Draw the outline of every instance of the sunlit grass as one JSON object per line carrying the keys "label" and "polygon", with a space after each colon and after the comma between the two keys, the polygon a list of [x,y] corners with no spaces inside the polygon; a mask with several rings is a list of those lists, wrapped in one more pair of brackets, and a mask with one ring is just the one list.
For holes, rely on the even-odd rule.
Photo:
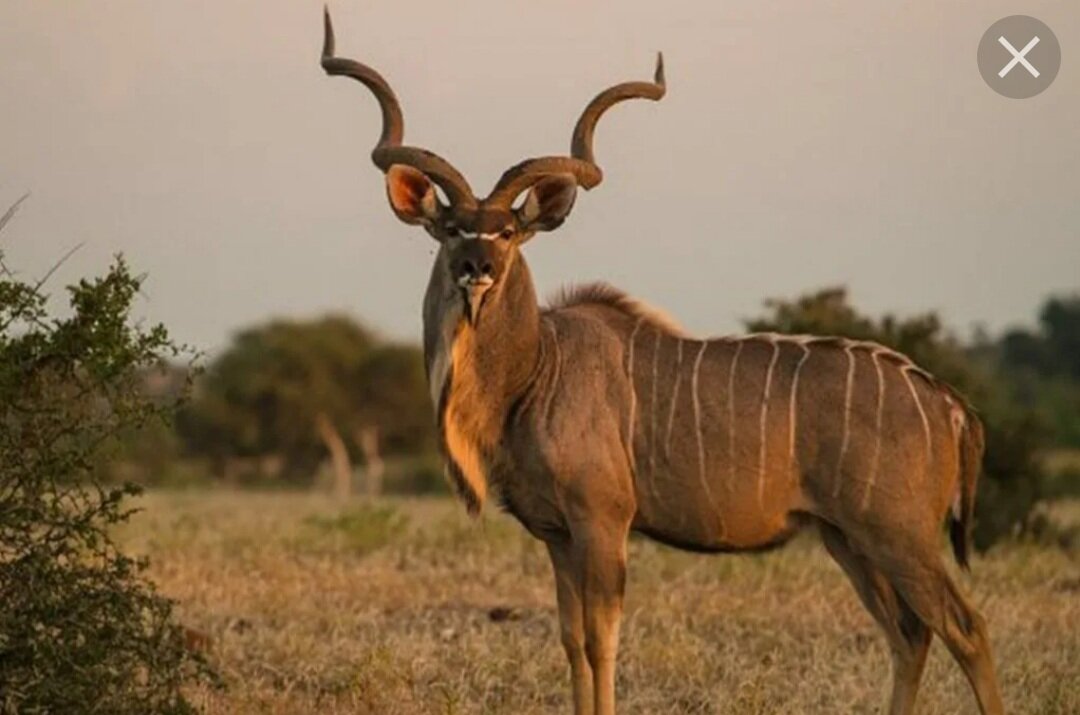
{"label": "sunlit grass", "polygon": [[[310,494],[154,493],[143,499],[145,510],[121,536],[130,547],[151,557],[153,575],[163,592],[179,600],[183,623],[211,636],[210,656],[224,674],[227,689],[195,693],[209,713],[561,713],[570,710],[566,667],[559,643],[551,575],[544,548],[509,518],[493,514],[474,522],[450,499],[398,500],[340,505]],[[641,539],[633,539],[618,685],[622,713],[877,713],[888,685],[889,660],[884,641],[835,565],[808,534],[783,550],[761,555],[707,557],[676,552]],[[1001,548],[974,562],[972,575],[959,577],[988,620],[1009,712],[1060,715],[1080,712],[1080,557],[1062,550],[1028,544]],[[920,697],[921,714],[975,713],[966,681],[941,646],[936,643]],[[1054,518],[1080,519],[1080,502],[1054,508]]]}

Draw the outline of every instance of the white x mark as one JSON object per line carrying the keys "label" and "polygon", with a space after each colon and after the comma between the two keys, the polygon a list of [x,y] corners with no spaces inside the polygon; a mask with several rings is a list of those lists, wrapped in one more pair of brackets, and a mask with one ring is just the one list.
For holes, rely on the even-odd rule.
{"label": "white x mark", "polygon": [[1020,51],[1017,51],[1004,36],[999,36],[998,41],[1013,55],[1013,59],[999,72],[999,77],[1003,78],[1018,64],[1022,64],[1029,72],[1033,77],[1037,78],[1041,75],[1036,68],[1025,58],[1027,54],[1041,39],[1037,36],[1033,37],[1031,41]]}

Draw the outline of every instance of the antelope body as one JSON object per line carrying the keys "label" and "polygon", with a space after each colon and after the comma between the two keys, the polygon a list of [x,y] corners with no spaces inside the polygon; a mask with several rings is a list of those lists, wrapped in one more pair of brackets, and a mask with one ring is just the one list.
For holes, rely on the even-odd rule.
{"label": "antelope body", "polygon": [[980,423],[958,394],[900,354],[876,344],[826,337],[761,334],[698,341],[618,290],[600,284],[574,290],[542,310],[520,245],[537,233],[557,229],[572,208],[578,187],[592,188],[602,180],[590,147],[596,122],[607,108],[627,98],[661,99],[665,90],[660,61],[654,83],[623,83],[603,92],[587,106],[574,131],[571,156],[530,159],[507,171],[487,198],[477,199],[462,176],[446,161],[428,151],[404,146],[401,109],[385,79],[365,65],[336,56],[328,14],[322,65],[329,74],[351,76],[373,91],[383,111],[384,128],[372,159],[387,175],[388,199],[400,219],[423,227],[440,243],[423,306],[425,360],[448,474],[470,511],[478,513],[490,493],[548,548],[554,568],[562,641],[570,663],[575,714],[613,714],[615,662],[630,530],[679,547],[702,551],[741,551],[778,545],[802,526],[812,523],[887,636],[894,661],[890,713],[910,713],[933,633],[942,638],[969,679],[983,714],[1003,713],[984,622],[958,591],[940,559],[940,526],[949,514],[954,553],[965,566],[983,437]]}

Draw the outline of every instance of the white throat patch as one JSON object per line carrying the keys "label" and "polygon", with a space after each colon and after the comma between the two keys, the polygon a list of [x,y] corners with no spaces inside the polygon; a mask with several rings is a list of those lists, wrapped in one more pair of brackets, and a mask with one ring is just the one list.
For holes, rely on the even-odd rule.
{"label": "white throat patch", "polygon": [[442,317],[439,333],[439,339],[432,358],[429,386],[432,403],[437,412],[440,402],[452,365],[452,349],[457,327],[463,318],[463,309],[460,304],[456,303],[448,308]]}

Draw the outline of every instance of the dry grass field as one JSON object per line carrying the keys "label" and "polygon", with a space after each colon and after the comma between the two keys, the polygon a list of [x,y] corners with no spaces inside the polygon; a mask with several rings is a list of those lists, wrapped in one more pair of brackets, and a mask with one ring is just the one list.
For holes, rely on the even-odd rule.
{"label": "dry grass field", "polygon": [[[163,592],[178,600],[182,622],[210,636],[209,656],[226,680],[224,689],[204,688],[192,694],[208,713],[568,713],[567,669],[559,643],[551,575],[544,549],[511,520],[495,513],[473,522],[454,501],[437,499],[337,505],[325,498],[298,494],[162,492],[143,497],[143,511],[120,535],[125,545],[151,558],[151,574]],[[878,713],[888,685],[889,660],[883,639],[835,565],[809,534],[782,550],[760,555],[708,556],[685,554],[636,538],[631,545],[630,572],[617,687],[623,713]],[[1052,548],[1010,544],[976,560],[962,583],[988,619],[1009,712],[1048,715],[1080,714],[1080,555]],[[937,641],[918,701],[924,715],[976,712],[965,680]],[[1080,503],[1059,506],[1055,517],[1080,523]]]}

